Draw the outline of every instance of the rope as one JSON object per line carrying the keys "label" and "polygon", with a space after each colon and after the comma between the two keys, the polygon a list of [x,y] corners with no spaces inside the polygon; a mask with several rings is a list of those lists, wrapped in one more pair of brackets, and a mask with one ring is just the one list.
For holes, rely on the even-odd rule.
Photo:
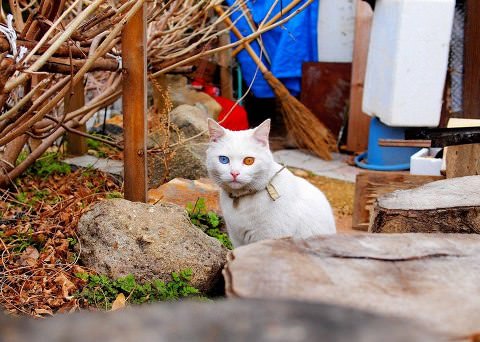
{"label": "rope", "polygon": [[113,53],[107,53],[107,56],[114,58],[117,62],[118,64],[117,71],[123,69],[123,61],[121,56],[112,54]]}
{"label": "rope", "polygon": [[13,26],[13,15],[8,13],[7,18],[7,26],[0,24],[0,32],[4,34],[9,43],[12,54],[7,55],[7,57],[12,58],[16,56],[16,61],[19,62],[25,55],[27,51],[28,51],[26,47],[22,46],[17,51],[17,35],[15,30]]}

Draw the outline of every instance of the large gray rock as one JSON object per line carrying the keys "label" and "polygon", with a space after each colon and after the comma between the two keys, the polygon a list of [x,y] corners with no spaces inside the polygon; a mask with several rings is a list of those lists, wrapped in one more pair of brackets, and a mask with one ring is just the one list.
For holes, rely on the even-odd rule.
{"label": "large gray rock", "polygon": [[198,179],[208,177],[207,169],[205,164],[206,154],[208,143],[194,143],[192,144],[186,144],[178,147],[173,158],[168,163],[168,174],[165,165],[164,157],[161,153],[157,154],[149,155],[148,162],[148,174],[149,180],[148,184],[149,188],[155,188],[167,181],[169,181],[175,178]]}
{"label": "large gray rock", "polygon": [[237,248],[229,256],[229,261],[224,270],[227,295],[233,297],[256,298],[299,299],[309,301],[321,301],[363,309],[387,315],[409,318],[439,331],[458,336],[467,335],[478,331],[480,324],[480,236],[473,234],[382,234],[338,235],[315,237],[307,240],[285,239],[264,241]]}
{"label": "large gray rock", "polygon": [[382,317],[368,313],[324,304],[315,304],[298,302],[254,300],[230,300],[213,303],[188,302],[161,304],[131,308],[120,312],[108,313],[80,313],[55,317],[44,321],[8,318],[0,314],[0,340],[4,339],[9,342],[59,342],[68,341],[75,342],[96,341],[107,342],[138,341],[213,342],[220,341],[239,342],[248,341],[289,342],[318,341],[341,342],[363,341],[374,342],[434,342],[448,341],[444,337],[437,335],[410,322],[393,318]]}
{"label": "large gray rock", "polygon": [[[170,100],[174,108],[184,104],[198,107],[202,109],[207,113],[209,117],[216,118],[222,110],[221,106],[212,97],[205,93],[191,88],[188,84],[187,78],[181,75],[164,75],[157,79],[157,81],[164,89],[168,89]],[[156,101],[155,97],[163,96],[157,92],[154,87],[153,95],[154,97],[154,102]]]}
{"label": "large gray rock", "polygon": [[[180,105],[172,110],[170,113],[170,118],[171,122],[183,132],[184,136],[187,138],[195,136],[203,132],[206,132],[208,128],[207,121],[209,115],[203,110],[197,107],[189,105]],[[200,141],[207,142],[208,140],[208,134],[206,133],[201,136],[195,140],[196,142]]]}
{"label": "large gray rock", "polygon": [[165,281],[170,281],[172,272],[177,272],[189,268],[193,270],[192,285],[203,291],[211,290],[221,277],[221,271],[226,259],[226,250],[216,239],[209,237],[191,223],[184,209],[176,205],[163,203],[152,205],[131,202],[121,199],[115,199],[98,203],[80,219],[78,230],[81,246],[81,261],[87,266],[102,274],[115,278],[132,274],[139,280],[147,280],[158,279]]}

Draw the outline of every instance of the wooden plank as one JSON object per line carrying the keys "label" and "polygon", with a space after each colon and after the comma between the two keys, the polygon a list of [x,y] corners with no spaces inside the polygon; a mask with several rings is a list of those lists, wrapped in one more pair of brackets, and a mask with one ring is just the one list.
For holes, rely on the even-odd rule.
{"label": "wooden plank", "polygon": [[392,139],[378,139],[378,145],[384,147],[418,147],[427,148],[431,147],[431,140],[412,140]]}
{"label": "wooden plank", "polygon": [[[84,81],[77,83],[71,90],[71,92],[65,96],[64,103],[64,112],[67,114],[83,107],[85,103],[85,93]],[[86,154],[88,150],[86,138],[76,134],[67,133],[67,154],[74,156],[80,156]],[[86,125],[84,124],[82,125],[76,128],[76,129],[86,133]]]}
{"label": "wooden plank", "polygon": [[478,62],[480,59],[480,1],[476,0],[466,0],[466,11],[464,59],[464,118],[475,119],[480,119],[480,66]]}
{"label": "wooden plank", "polygon": [[337,137],[345,121],[345,117],[349,96],[351,72],[351,63],[308,62],[302,65],[302,83],[301,102],[314,113],[317,118]]}
{"label": "wooden plank", "polygon": [[357,174],[356,181],[352,222],[353,229],[365,231],[368,230],[372,210],[375,202],[378,196],[392,192],[396,190],[411,189],[433,181],[444,179],[444,176],[434,176],[412,175],[406,172],[389,172],[370,171]]}
{"label": "wooden plank", "polygon": [[147,202],[147,187],[146,142],[147,132],[146,115],[147,109],[146,46],[146,5],[143,5],[141,9],[135,14],[127,24],[122,33],[122,53],[124,73],[123,86],[124,139],[125,137],[124,162],[124,184],[125,198],[131,201]]}
{"label": "wooden plank", "polygon": [[353,57],[350,97],[350,106],[346,150],[353,152],[361,152],[367,149],[368,143],[368,136],[370,121],[370,117],[362,112],[362,106],[363,92],[370,36],[373,14],[372,10],[368,4],[360,0],[357,0],[355,27],[355,31]]}
{"label": "wooden plank", "polygon": [[475,233],[480,234],[480,196],[477,195],[480,188],[480,176],[470,176],[443,180],[431,183],[414,189],[399,191],[379,197],[376,201],[369,230],[370,233],[466,233],[470,234]]}

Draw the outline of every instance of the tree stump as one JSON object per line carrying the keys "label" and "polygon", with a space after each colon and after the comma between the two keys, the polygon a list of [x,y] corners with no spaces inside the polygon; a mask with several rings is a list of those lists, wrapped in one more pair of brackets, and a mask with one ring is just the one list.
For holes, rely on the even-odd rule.
{"label": "tree stump", "polygon": [[320,236],[304,240],[290,238],[263,241],[238,248],[229,253],[229,261],[223,270],[227,296],[235,298],[254,298],[287,299],[328,303],[362,309],[390,316],[404,317],[454,337],[462,336],[477,332],[480,326],[480,237],[475,234],[372,234],[338,235]]}
{"label": "tree stump", "polygon": [[378,198],[374,208],[369,232],[378,233],[405,233],[412,232],[431,233],[435,232],[448,233],[480,233],[480,176],[469,176],[458,178],[449,179],[433,182],[417,188],[409,190],[396,191]]}

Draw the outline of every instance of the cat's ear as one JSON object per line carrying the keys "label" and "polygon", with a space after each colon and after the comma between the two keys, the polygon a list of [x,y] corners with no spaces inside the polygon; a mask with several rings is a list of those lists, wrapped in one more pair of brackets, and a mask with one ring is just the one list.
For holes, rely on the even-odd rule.
{"label": "cat's ear", "polygon": [[267,119],[256,128],[255,127],[254,132],[253,134],[254,138],[264,146],[268,146],[269,142],[269,138],[270,126],[271,120]]}
{"label": "cat's ear", "polygon": [[209,133],[210,137],[210,141],[216,142],[219,139],[225,135],[225,129],[221,126],[215,121],[209,118],[207,120]]}

